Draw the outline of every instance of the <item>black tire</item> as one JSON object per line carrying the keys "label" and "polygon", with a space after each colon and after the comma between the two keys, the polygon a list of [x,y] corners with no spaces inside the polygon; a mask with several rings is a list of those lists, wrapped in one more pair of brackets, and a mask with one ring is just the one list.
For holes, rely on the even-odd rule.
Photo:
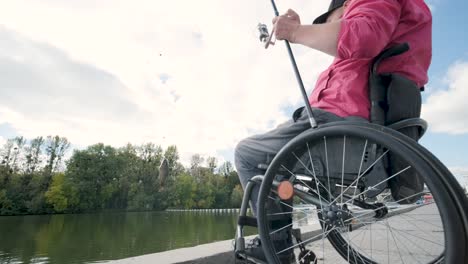
{"label": "black tire", "polygon": [[[354,138],[371,142],[393,155],[397,155],[408,163],[408,168],[413,169],[421,176],[434,197],[435,205],[430,204],[423,209],[430,208],[432,213],[436,211],[440,214],[440,222],[443,227],[443,240],[440,234],[436,238],[442,240],[436,251],[435,256],[428,256],[423,263],[439,263],[443,261],[447,263],[466,263],[465,253],[467,248],[467,211],[466,198],[461,188],[456,180],[445,167],[431,154],[414,141],[397,132],[382,127],[364,123],[341,122],[334,124],[330,124],[315,130],[308,130],[289,142],[277,155],[268,168],[260,190],[258,214],[259,231],[265,253],[269,263],[281,263],[274,245],[271,238],[269,209],[267,201],[271,200],[273,181],[281,173],[282,168],[291,169],[298,165],[291,161],[298,151],[318,145],[324,137],[332,139],[343,137],[343,148],[346,144],[346,138]],[[341,224],[335,220],[334,225],[325,221],[323,215],[319,212],[319,221],[322,227],[322,239],[326,237],[337,252],[349,263],[390,263],[390,257],[384,259],[379,251],[379,257],[372,256],[372,238],[370,239],[371,255],[359,246],[351,243],[349,232],[339,230],[349,228],[351,219],[361,219],[356,216],[345,220],[341,219]],[[321,194],[322,204],[331,203],[340,204],[338,211],[344,211],[343,196],[341,194],[341,204],[337,200],[339,196],[334,197],[331,191],[326,192],[326,188],[315,188],[315,193]],[[381,220],[386,222],[387,229],[396,230],[387,222],[394,220],[388,216],[366,224],[359,224],[363,227],[371,229],[373,225],[379,225]],[[347,186],[346,192],[353,184],[345,183],[343,170],[341,192]],[[408,237],[412,234],[406,234],[400,230],[396,237]],[[391,231],[397,249],[401,240],[395,239],[395,234]],[[408,210],[423,211],[418,207],[409,207]],[[317,211],[324,212],[329,209],[318,207]],[[398,251],[399,259],[405,263],[400,251]],[[336,189],[337,184],[331,184],[328,188]],[[420,242],[407,240],[416,246]],[[357,199],[354,195],[351,201],[353,205]],[[413,253],[408,250],[408,254],[414,259]],[[345,158],[345,150],[343,150],[343,165]],[[402,213],[400,218],[410,216]],[[314,189],[314,184],[311,184],[312,188],[306,185],[310,189]],[[336,263],[336,259],[330,262],[323,263]],[[361,196],[367,196],[364,191]],[[323,176],[316,176],[322,180]],[[409,245],[402,244],[403,248]],[[387,236],[387,249],[389,244]],[[389,249],[386,254],[391,254]]]}
{"label": "black tire", "polygon": [[462,187],[453,175],[443,163],[428,150],[410,138],[392,129],[372,124],[364,124],[361,122],[350,122],[350,125],[353,125],[366,128],[370,127],[372,129],[379,129],[387,133],[406,146],[416,152],[419,156],[425,160],[427,164],[431,167],[441,180],[444,185],[444,187],[448,189],[451,196],[452,201],[455,202],[461,222],[463,230],[461,233],[465,235],[464,237],[460,236],[460,243],[465,246],[464,252],[466,253],[464,259],[468,259],[468,199]]}

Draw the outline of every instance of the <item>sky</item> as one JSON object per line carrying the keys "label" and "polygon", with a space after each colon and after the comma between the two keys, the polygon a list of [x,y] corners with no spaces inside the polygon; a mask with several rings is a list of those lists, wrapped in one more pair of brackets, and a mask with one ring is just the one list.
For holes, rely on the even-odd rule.
{"label": "sky", "polygon": [[[68,138],[76,149],[100,142],[117,147],[127,143],[138,144],[152,142],[165,146],[177,144],[183,162],[187,163],[194,153],[217,157],[219,161],[233,160],[233,150],[240,140],[250,135],[267,131],[288,119],[294,109],[303,103],[284,45],[277,45],[266,51],[258,40],[256,26],[260,22],[270,25],[273,14],[270,1],[237,0],[233,1],[203,0],[194,1],[174,0],[66,0],[0,0],[0,143],[15,136],[30,138],[57,134]],[[420,142],[459,175],[468,175],[468,116],[465,111],[468,97],[468,34],[463,28],[468,22],[464,12],[468,7],[468,3],[460,0],[432,0],[427,2],[433,13],[433,61],[429,72],[430,80],[423,95],[423,118],[429,122],[431,128]],[[293,49],[308,92],[313,88],[317,77],[332,61],[331,57],[304,47],[294,45]],[[290,8],[297,10],[303,23],[310,23],[328,7],[328,1],[310,0],[276,0],[279,11],[283,12]]]}

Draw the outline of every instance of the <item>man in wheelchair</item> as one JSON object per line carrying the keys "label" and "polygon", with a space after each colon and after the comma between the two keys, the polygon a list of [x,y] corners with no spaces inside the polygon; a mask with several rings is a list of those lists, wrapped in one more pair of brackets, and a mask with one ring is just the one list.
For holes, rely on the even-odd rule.
{"label": "man in wheelchair", "polygon": [[[431,32],[432,20],[430,10],[422,0],[332,0],[328,12],[318,17],[312,25],[302,24],[299,15],[291,9],[284,14],[273,19],[274,33],[278,40],[287,40],[292,43],[299,44],[321,51],[335,57],[334,61],[319,77],[315,87],[309,97],[315,119],[320,126],[330,122],[351,120],[389,125],[400,120],[420,116],[421,100],[420,90],[428,81],[427,73],[431,60]],[[241,141],[235,149],[235,165],[243,187],[256,175],[264,175],[266,167],[280,150],[292,139],[304,131],[311,128],[305,108],[301,107],[294,112],[291,119],[266,133],[252,136]],[[389,184],[395,201],[409,193],[420,191],[424,186],[415,174],[411,177],[395,177]],[[291,228],[286,228],[271,239],[280,247],[291,242]],[[418,140],[424,131],[415,127],[401,129],[400,131],[413,139]],[[280,226],[292,221],[289,214],[279,215],[271,220],[270,226]],[[246,253],[252,255],[257,259],[266,261],[261,249],[258,245],[246,249]],[[252,190],[251,205],[255,216],[257,211],[258,185]],[[290,263],[294,253],[290,250],[283,253],[280,258],[283,263]],[[398,160],[393,160],[392,167],[398,167]],[[278,207],[278,213],[288,209]]]}

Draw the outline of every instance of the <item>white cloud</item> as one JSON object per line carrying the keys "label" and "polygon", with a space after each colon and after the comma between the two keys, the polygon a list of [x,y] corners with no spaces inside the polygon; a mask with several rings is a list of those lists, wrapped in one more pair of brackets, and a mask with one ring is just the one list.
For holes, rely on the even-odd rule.
{"label": "white cloud", "polygon": [[[15,100],[0,104],[0,122],[10,122],[18,132],[27,137],[52,134],[67,136],[76,145],[87,145],[99,142],[115,145],[148,141],[165,144],[176,144],[186,160],[191,153],[213,155],[219,150],[233,148],[238,141],[248,135],[248,131],[263,132],[289,117],[280,109],[300,103],[301,99],[287,53],[282,42],[265,51],[255,36],[257,22],[270,22],[273,14],[270,1],[217,1],[213,0],[191,1],[174,0],[170,1],[152,0],[130,1],[25,1],[0,1],[0,17],[12,45],[3,41],[0,62],[18,66],[17,78],[12,81],[13,75],[0,75],[0,83],[11,81],[10,93]],[[331,62],[331,58],[305,48],[295,47],[299,66],[307,87],[311,90],[319,72]],[[328,3],[305,0],[291,1],[276,1],[282,12],[290,7],[299,11],[305,24],[310,22],[327,8]],[[161,82],[161,76],[170,76],[166,81]],[[4,64],[9,74],[13,71]]]}
{"label": "white cloud", "polygon": [[441,89],[437,88],[435,92],[429,95],[422,109],[423,109],[422,117],[430,123],[430,129],[435,132],[454,134],[461,134],[468,133],[468,117],[466,114],[466,100],[468,97],[468,89],[465,88],[468,86],[468,62],[458,62],[450,67],[445,78],[445,82],[447,85],[447,89]]}

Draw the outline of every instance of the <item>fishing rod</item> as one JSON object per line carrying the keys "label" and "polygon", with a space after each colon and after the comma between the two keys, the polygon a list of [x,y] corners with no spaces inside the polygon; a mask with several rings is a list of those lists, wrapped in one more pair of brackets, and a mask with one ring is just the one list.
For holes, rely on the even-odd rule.
{"label": "fishing rod", "polygon": [[[307,111],[310,123],[312,128],[317,128],[317,123],[313,115],[312,109],[309,103],[308,97],[305,88],[300,74],[298,68],[297,64],[290,45],[289,41],[285,40],[285,42],[288,52],[293,68],[297,81],[300,87],[301,92],[305,103],[305,107]],[[258,29],[260,33],[260,40],[265,43],[265,49],[271,44],[275,44],[271,40],[274,33],[273,31],[270,36],[268,32],[267,26],[264,24],[259,24]],[[270,0],[274,10],[275,16],[280,16],[276,6],[274,0]]]}

